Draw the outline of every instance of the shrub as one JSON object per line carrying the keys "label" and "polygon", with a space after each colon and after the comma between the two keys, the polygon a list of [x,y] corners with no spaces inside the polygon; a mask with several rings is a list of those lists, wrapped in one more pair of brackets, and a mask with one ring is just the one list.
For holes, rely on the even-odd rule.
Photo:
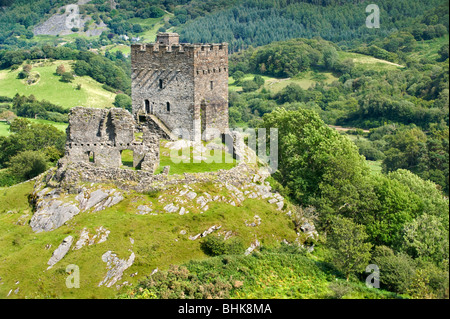
{"label": "shrub", "polygon": [[227,254],[238,254],[244,252],[244,246],[242,242],[239,238],[235,238],[225,241],[223,237],[209,236],[203,240],[201,244],[201,248],[204,252],[206,254],[210,256],[215,256]]}
{"label": "shrub", "polygon": [[44,172],[47,168],[47,161],[45,155],[40,151],[23,151],[12,157],[9,162],[9,168],[12,174],[19,179],[26,180],[30,179]]}
{"label": "shrub", "polygon": [[393,250],[386,246],[377,246],[374,251],[372,261],[380,268],[380,281],[382,288],[399,293],[406,293],[408,289],[411,285],[415,276],[415,268],[414,261],[408,255],[400,253],[396,255]]}
{"label": "shrub", "polygon": [[73,77],[72,73],[68,72],[64,72],[61,77],[61,81],[64,82],[72,82],[74,79],[74,75]]}

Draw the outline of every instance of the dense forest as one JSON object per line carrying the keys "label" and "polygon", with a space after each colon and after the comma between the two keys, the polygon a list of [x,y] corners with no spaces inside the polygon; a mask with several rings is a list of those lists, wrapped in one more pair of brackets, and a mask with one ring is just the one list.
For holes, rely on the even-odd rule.
{"label": "dense forest", "polygon": [[368,3],[360,1],[319,1],[319,10],[316,1],[284,1],[262,0],[246,0],[231,8],[209,15],[186,24],[180,32],[183,41],[195,43],[210,42],[229,42],[232,53],[250,46],[260,46],[273,42],[298,37],[310,38],[318,36],[324,39],[350,47],[365,42],[370,42],[376,39],[386,38],[389,34],[399,29],[407,30],[419,37],[429,38],[442,35],[448,28],[448,3],[439,0],[422,2],[416,1],[377,1],[380,11],[380,17],[383,28],[377,29],[370,29],[365,27],[365,8]]}

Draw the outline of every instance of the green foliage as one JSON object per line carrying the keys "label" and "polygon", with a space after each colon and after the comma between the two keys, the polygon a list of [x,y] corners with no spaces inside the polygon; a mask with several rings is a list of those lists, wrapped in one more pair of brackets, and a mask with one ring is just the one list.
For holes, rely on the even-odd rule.
{"label": "green foliage", "polygon": [[68,115],[69,110],[44,100],[39,102],[33,95],[27,97],[19,94],[16,94],[12,100],[13,104],[12,108],[15,112],[17,116],[25,117],[30,118],[34,118],[37,116],[42,119],[49,120],[57,122],[68,122],[67,113]]}
{"label": "green foliage", "polygon": [[61,76],[61,81],[64,82],[69,83],[73,81],[74,79],[74,77],[71,72],[64,72]]}
{"label": "green foliage", "polygon": [[358,139],[354,141],[359,150],[359,153],[364,156],[367,160],[374,161],[383,160],[385,157],[384,153],[373,145],[373,142],[363,139]]}
{"label": "green foliage", "polygon": [[327,239],[328,245],[332,250],[332,259],[333,263],[346,277],[348,282],[350,275],[361,273],[365,268],[367,266],[371,256],[370,252],[372,245],[369,243],[365,242],[368,238],[363,225],[356,224],[347,218],[336,217],[333,220],[330,234]]}
{"label": "green foliage", "polygon": [[411,222],[406,224],[404,227],[404,249],[411,255],[426,260],[430,260],[436,264],[440,265],[447,260],[448,262],[449,254],[448,223],[446,227],[442,220],[435,216],[426,214],[423,214]]}
{"label": "green foliage", "polygon": [[117,94],[115,98],[115,100],[113,104],[116,107],[125,109],[129,111],[130,113],[132,110],[132,101],[130,97],[128,95],[124,94]]}
{"label": "green foliage", "polygon": [[172,265],[168,271],[160,271],[150,277],[145,281],[141,283],[138,298],[171,299],[223,299],[229,297],[229,292],[233,286],[230,283],[223,279],[211,274],[211,275],[207,283],[203,282],[196,275],[191,273],[185,266],[180,266]]}
{"label": "green foliage", "polygon": [[379,246],[373,251],[372,262],[378,266],[380,270],[380,282],[382,287],[391,291],[401,293],[406,293],[412,282],[415,275],[415,266],[412,258],[405,254],[400,253],[396,254],[389,248],[385,246]]}
{"label": "green foliage", "polygon": [[8,167],[12,174],[17,177],[21,180],[27,180],[32,178],[44,172],[47,168],[47,159],[44,153],[40,151],[23,151],[10,158],[8,165]]}
{"label": "green foliage", "polygon": [[201,243],[201,248],[204,252],[206,254],[210,256],[228,255],[237,254],[243,253],[245,249],[242,241],[237,237],[235,237],[229,240],[225,240],[223,237],[213,236],[207,236]]}
{"label": "green foliage", "polygon": [[360,181],[368,172],[366,165],[352,142],[339,134],[334,130],[326,126],[316,113],[308,110],[300,109],[296,111],[289,111],[280,107],[269,114],[265,114],[263,118],[263,126],[267,129],[278,128],[278,147],[280,156],[278,164],[280,183],[289,189],[292,198],[304,204],[312,203],[314,198],[323,198],[327,203],[320,204],[337,208],[343,205],[348,199],[357,194]]}
{"label": "green foliage", "polygon": [[[276,41],[302,37],[307,38],[320,37],[327,40],[350,46],[379,39],[383,39],[401,28],[407,29],[409,33],[417,35],[417,39],[430,39],[441,35],[448,26],[448,6],[441,0],[420,3],[403,0],[394,2],[387,0],[376,2],[381,11],[381,15],[386,17],[382,22],[384,27],[377,30],[366,28],[364,10],[367,4],[363,2],[315,1],[296,1],[247,0],[240,1],[230,8],[210,14],[186,24],[181,31],[181,37],[183,41],[194,43],[205,42],[229,42],[231,53],[250,46],[261,46]],[[395,54],[373,45],[371,49],[374,54],[383,58],[395,57]],[[394,40],[388,49],[404,49],[410,42],[393,45]],[[186,19],[190,15],[180,10],[178,20]],[[432,15],[435,19],[427,19],[428,10],[436,10]]]}
{"label": "green foliage", "polygon": [[429,179],[441,186],[444,192],[448,193],[449,186],[448,182],[449,178],[449,170],[448,166],[449,156],[449,151],[448,128],[441,130],[435,130],[427,136],[420,128],[413,127],[396,130],[394,134],[388,135],[384,138],[387,143],[385,147],[385,152],[386,157],[383,161],[383,168],[384,172],[390,172],[399,169],[407,169],[426,179]]}
{"label": "green foliage", "polygon": [[[13,164],[12,158],[22,151],[42,151],[48,148],[52,149],[51,153],[59,152],[59,158],[64,154],[64,147],[66,138],[64,133],[53,126],[44,124],[34,124],[27,120],[17,118],[11,124],[10,131],[13,133],[7,137],[0,137],[0,149],[2,150],[0,153],[0,166],[4,167],[9,165],[7,163]],[[55,160],[55,155],[51,155],[52,159]]]}

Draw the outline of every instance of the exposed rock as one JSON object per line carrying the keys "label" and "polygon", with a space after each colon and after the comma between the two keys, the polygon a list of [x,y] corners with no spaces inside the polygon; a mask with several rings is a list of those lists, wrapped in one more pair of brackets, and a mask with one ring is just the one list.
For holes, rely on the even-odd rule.
{"label": "exposed rock", "polygon": [[261,218],[257,215],[254,216],[254,221],[251,223],[247,223],[249,222],[245,221],[245,225],[249,227],[255,227],[260,225],[261,223]]}
{"label": "exposed rock", "polygon": [[47,270],[51,268],[67,254],[73,241],[73,237],[69,235],[63,241],[53,253],[47,264],[50,266],[47,269]]}
{"label": "exposed rock", "polygon": [[72,203],[65,203],[60,200],[42,200],[37,204],[36,211],[32,217],[30,221],[30,225],[33,231],[38,233],[44,231],[50,231],[58,228],[71,219],[81,211]]}
{"label": "exposed rock", "polygon": [[120,192],[116,192],[114,189],[110,190],[97,189],[97,190],[90,192],[84,187],[83,190],[75,197],[79,202],[79,206],[81,211],[86,211],[94,207],[94,212],[100,211],[117,204],[124,199]]}
{"label": "exposed rock", "polygon": [[101,226],[95,229],[96,234],[90,235],[88,230],[85,227],[82,231],[79,238],[74,247],[73,250],[77,250],[82,248],[84,246],[89,246],[94,244],[98,244],[106,241],[110,233],[111,232],[102,226]]}
{"label": "exposed rock", "polygon": [[193,200],[197,195],[195,192],[191,191],[189,191],[186,195],[189,199]]}
{"label": "exposed rock", "polygon": [[151,208],[145,205],[141,205],[137,207],[138,210],[138,214],[143,215],[150,213],[152,210]]}
{"label": "exposed rock", "polygon": [[202,233],[198,234],[194,236],[189,236],[189,239],[192,240],[196,240],[196,239],[204,237],[210,234],[214,231],[219,229],[223,226],[212,225],[209,229],[206,230]]}
{"label": "exposed rock", "polygon": [[165,175],[169,175],[170,170],[170,166],[164,166],[162,174]]}
{"label": "exposed rock", "polygon": [[260,247],[260,243],[257,239],[255,242],[251,244],[249,248],[248,247],[244,254],[245,256],[246,254],[246,256],[250,254],[258,247]]}
{"label": "exposed rock", "polygon": [[306,235],[306,239],[311,238],[316,241],[319,237],[319,235],[313,224],[307,221],[303,221],[305,222],[300,226],[300,230]]}
{"label": "exposed rock", "polygon": [[110,251],[108,251],[102,255],[102,261],[107,263],[107,268],[109,269],[105,277],[98,285],[99,287],[103,285],[110,287],[116,283],[116,282],[122,278],[123,272],[131,266],[134,262],[135,258],[135,255],[132,251],[128,260],[118,258],[116,254],[115,254]]}
{"label": "exposed rock", "polygon": [[176,206],[172,203],[169,204],[164,207],[164,210],[169,213],[173,213],[178,211],[179,209],[180,208]]}

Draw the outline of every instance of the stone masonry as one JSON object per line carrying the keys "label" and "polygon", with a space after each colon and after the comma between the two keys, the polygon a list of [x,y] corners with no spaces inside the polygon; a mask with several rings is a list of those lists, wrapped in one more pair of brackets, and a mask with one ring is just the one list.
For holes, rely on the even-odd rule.
{"label": "stone masonry", "polygon": [[109,109],[95,109],[89,108],[77,107],[71,109],[69,116],[69,125],[67,131],[66,154],[65,156],[69,162],[78,162],[91,163],[95,166],[102,167],[118,168],[122,165],[121,154],[125,150],[129,150],[133,151],[133,167],[153,173],[156,169],[159,163],[159,135],[155,133],[145,126],[143,128],[142,137],[138,137],[133,116],[126,110],[117,108]]}
{"label": "stone masonry", "polygon": [[[132,71],[132,90],[133,114],[138,122],[154,121],[155,117],[171,131],[178,131],[177,135],[186,138],[188,133],[190,140],[199,141],[206,130],[213,128],[224,134],[228,128],[228,47],[227,43],[217,44],[193,44],[179,43],[179,36],[175,33],[160,33],[157,37],[156,43],[144,44],[136,44],[131,46]],[[205,139],[210,139],[206,134]]]}

